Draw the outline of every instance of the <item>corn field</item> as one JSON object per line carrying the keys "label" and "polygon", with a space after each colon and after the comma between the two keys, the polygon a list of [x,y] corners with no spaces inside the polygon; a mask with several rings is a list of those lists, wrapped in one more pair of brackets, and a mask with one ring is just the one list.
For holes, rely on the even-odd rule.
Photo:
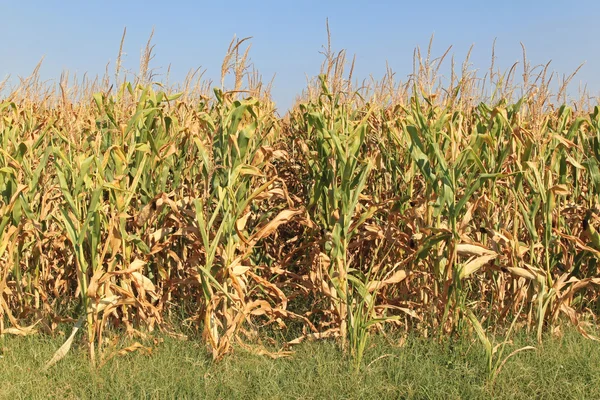
{"label": "corn field", "polygon": [[[64,324],[81,328],[93,364],[107,357],[113,336],[144,337],[156,330],[177,336],[174,315],[196,329],[215,361],[241,346],[263,354],[282,356],[305,339],[333,338],[360,363],[370,335],[404,331],[437,339],[476,332],[493,359],[491,333],[525,330],[538,338],[571,323],[586,337],[600,310],[598,299],[600,236],[595,229],[600,190],[600,108],[590,100],[566,104],[565,90],[568,79],[552,94],[547,67],[531,68],[526,59],[503,74],[492,69],[483,79],[468,70],[468,61],[442,85],[438,72],[442,61],[416,51],[414,72],[405,83],[396,83],[391,71],[380,81],[354,86],[344,53],[326,52],[321,75],[310,82],[290,112],[281,118],[260,75],[248,71],[244,39],[232,42],[224,62],[220,87],[189,81],[176,91],[152,81],[149,49],[143,56],[139,75],[130,81],[117,77],[118,85],[108,79],[71,86],[65,76],[56,87],[45,87],[34,75],[0,100],[0,335],[54,334]],[[277,351],[268,346],[269,330],[282,331],[287,343]],[[523,69],[523,83],[513,83],[517,68]],[[227,75],[235,82],[230,90],[224,86]],[[72,335],[62,349],[63,356],[73,340]]]}

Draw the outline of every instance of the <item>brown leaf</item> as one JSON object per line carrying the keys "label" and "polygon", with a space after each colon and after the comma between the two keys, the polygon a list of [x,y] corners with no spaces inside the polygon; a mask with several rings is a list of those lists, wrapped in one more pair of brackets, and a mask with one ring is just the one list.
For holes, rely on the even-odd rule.
{"label": "brown leaf", "polygon": [[372,281],[367,284],[367,288],[368,292],[373,292],[374,290],[378,290],[383,287],[390,284],[398,283],[404,280],[408,275],[405,270],[398,270],[393,273],[390,277],[381,281],[377,280]]}
{"label": "brown leaf", "polygon": [[132,278],[138,287],[142,289],[149,294],[152,298],[157,299],[156,290],[154,285],[151,280],[139,272],[135,272],[131,273]]}
{"label": "brown leaf", "polygon": [[564,184],[557,184],[548,190],[558,195],[568,195],[571,193],[567,186]]}
{"label": "brown leaf", "polygon": [[281,225],[291,221],[294,217],[303,213],[303,210],[283,210],[274,218],[253,235],[249,241],[251,243],[255,243],[259,240],[272,234]]}
{"label": "brown leaf", "polygon": [[19,326],[11,327],[3,329],[0,333],[3,334],[8,334],[18,336],[25,336],[32,335],[37,333],[37,329],[35,329],[35,327],[41,320],[30,326],[24,327]]}
{"label": "brown leaf", "polygon": [[286,343],[287,346],[291,346],[299,344],[306,340],[312,341],[317,340],[334,337],[339,337],[339,328],[332,328],[323,332],[311,333],[303,335],[297,338]]}

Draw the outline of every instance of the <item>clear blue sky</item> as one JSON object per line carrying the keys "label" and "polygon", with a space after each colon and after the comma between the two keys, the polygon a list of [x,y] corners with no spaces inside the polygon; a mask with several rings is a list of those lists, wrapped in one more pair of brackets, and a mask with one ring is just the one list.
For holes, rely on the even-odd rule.
{"label": "clear blue sky", "polygon": [[435,34],[434,53],[439,56],[451,44],[457,60],[462,60],[471,44],[475,45],[472,60],[475,68],[488,69],[493,40],[497,37],[497,64],[504,68],[521,59],[520,41],[525,43],[532,65],[552,60],[552,69],[560,73],[570,73],[582,62],[587,62],[575,80],[575,89],[580,81],[587,83],[593,94],[600,92],[600,23],[600,0],[584,0],[568,2],[554,0],[456,1],[431,0],[427,1],[289,1],[285,0],[227,1],[46,1],[0,1],[2,20],[0,27],[0,80],[9,75],[15,77],[28,75],[40,59],[45,56],[41,72],[42,79],[58,79],[62,70],[94,75],[103,73],[108,62],[113,72],[123,28],[127,27],[125,67],[136,70],[141,50],[154,27],[155,58],[152,66],[166,68],[171,63],[171,81],[181,80],[190,69],[201,67],[207,70],[206,76],[218,81],[220,66],[227,47],[234,34],[240,37],[253,36],[251,56],[253,63],[267,81],[276,73],[273,94],[282,111],[289,106],[305,85],[305,74],[312,76],[318,73],[322,58],[319,52],[326,41],[325,19],[329,17],[334,49],[347,49],[349,56],[357,54],[356,77],[383,76],[386,60],[402,81],[411,72],[413,49],[417,46],[426,47],[431,35]]}

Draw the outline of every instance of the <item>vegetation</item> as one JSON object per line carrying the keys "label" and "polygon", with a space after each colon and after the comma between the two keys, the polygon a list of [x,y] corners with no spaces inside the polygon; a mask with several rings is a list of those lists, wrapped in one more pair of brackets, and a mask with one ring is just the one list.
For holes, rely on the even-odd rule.
{"label": "vegetation", "polygon": [[[355,89],[344,55],[327,48],[321,76],[312,81],[289,113],[279,118],[266,86],[247,68],[248,52],[244,39],[232,42],[223,64],[221,87],[211,91],[191,76],[181,90],[165,89],[152,79],[150,45],[143,56],[139,75],[131,82],[122,76],[118,61],[115,77],[71,86],[66,76],[54,90],[39,83],[35,74],[0,101],[0,335],[54,334],[61,323],[75,324],[75,329],[46,367],[64,357],[81,326],[92,365],[101,365],[112,353],[114,336],[145,337],[155,330],[177,337],[182,323],[188,336],[200,336],[215,361],[232,351],[234,343],[249,351],[276,357],[289,355],[291,347],[307,339],[336,338],[359,370],[371,335],[409,333],[439,340],[454,336],[479,337],[486,359],[486,375],[494,381],[508,358],[531,345],[506,354],[505,348],[513,332],[534,333],[539,343],[547,332],[557,332],[564,316],[586,338],[598,314],[600,238],[594,220],[600,192],[600,108],[584,100],[566,105],[566,78],[553,96],[546,67],[530,68],[524,52],[522,85],[513,84],[517,64],[504,74],[492,68],[484,80],[476,76],[465,65],[443,84],[438,74],[442,60],[415,54],[415,71],[406,84],[395,83],[391,71],[383,80]],[[231,75],[234,88],[224,87]],[[497,347],[491,338],[503,337]]]}
{"label": "vegetation", "polygon": [[[83,351],[75,351],[69,354],[48,373],[39,371],[60,343],[59,338],[38,335],[8,340],[9,350],[0,361],[0,397],[19,399],[115,399],[192,399],[196,398],[217,399],[241,398],[256,399],[499,399],[597,399],[600,395],[600,355],[595,342],[587,340],[575,331],[567,330],[562,338],[548,337],[537,352],[526,352],[510,361],[493,384],[486,381],[485,360],[479,348],[467,339],[448,340],[441,343],[410,337],[402,344],[396,337],[386,340],[377,335],[366,353],[364,365],[359,375],[346,367],[346,358],[334,341],[304,343],[298,347],[294,357],[275,360],[251,354],[238,348],[233,355],[214,365],[198,341],[184,341],[158,335],[143,346],[152,347],[151,354],[144,350],[112,358],[97,368],[91,367]],[[517,335],[513,349],[532,344],[530,340]],[[125,340],[119,343],[124,349],[132,342]]]}

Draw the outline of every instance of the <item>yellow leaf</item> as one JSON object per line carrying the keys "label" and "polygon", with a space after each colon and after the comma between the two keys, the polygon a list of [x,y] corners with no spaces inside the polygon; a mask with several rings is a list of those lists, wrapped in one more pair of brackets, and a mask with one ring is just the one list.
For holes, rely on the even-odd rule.
{"label": "yellow leaf", "polygon": [[236,276],[240,276],[244,274],[249,270],[252,268],[249,266],[237,265],[231,269],[231,273]]}
{"label": "yellow leaf", "polygon": [[95,311],[98,313],[102,312],[105,309],[109,306],[113,306],[117,304],[117,303],[120,298],[120,296],[116,295],[112,294],[114,295],[105,296],[96,304],[94,304]]}
{"label": "yellow leaf", "polygon": [[392,275],[388,278],[381,281],[376,280],[372,281],[367,284],[367,289],[369,293],[373,291],[381,288],[387,285],[401,282],[406,278],[408,274],[405,270],[398,270]]}
{"label": "yellow leaf", "polygon": [[246,213],[246,214],[236,221],[236,229],[241,232],[242,231],[243,231],[249,218],[252,213],[250,212]]}
{"label": "yellow leaf", "polygon": [[552,192],[558,195],[569,195],[570,193],[567,186],[564,184],[558,184],[548,189]]}
{"label": "yellow leaf", "polygon": [[75,336],[78,331],[81,327],[85,319],[85,316],[81,316],[75,325],[70,336],[65,342],[55,353],[51,359],[43,368],[42,370],[45,371],[52,366],[62,359],[68,353],[70,349]]}
{"label": "yellow leaf", "polygon": [[476,258],[470,261],[464,265],[460,273],[460,278],[462,279],[472,274],[477,271],[489,262],[493,260],[497,257],[497,254],[493,254],[489,255],[484,255]]}
{"label": "yellow leaf", "polygon": [[142,260],[138,259],[135,259],[130,265],[130,270],[138,270],[143,268],[146,264],[146,262]]}
{"label": "yellow leaf", "polygon": [[472,256],[485,256],[483,255],[493,256],[491,255],[497,256],[498,254],[494,251],[480,245],[472,244],[461,243],[456,246],[456,248],[458,255],[467,257]]}
{"label": "yellow leaf", "polygon": [[516,267],[507,267],[506,269],[513,275],[525,278],[531,280],[535,280],[536,278],[536,274],[524,268]]}

